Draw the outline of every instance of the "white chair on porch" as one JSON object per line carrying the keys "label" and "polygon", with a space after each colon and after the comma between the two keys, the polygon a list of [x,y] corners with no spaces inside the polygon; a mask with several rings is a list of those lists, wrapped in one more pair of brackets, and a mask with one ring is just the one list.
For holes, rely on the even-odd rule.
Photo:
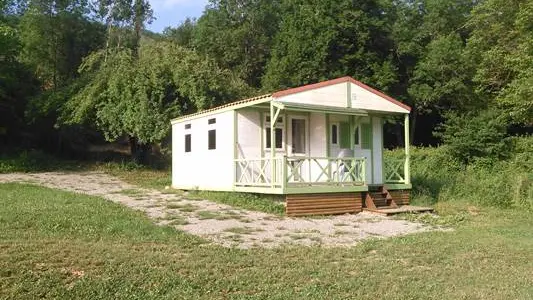
{"label": "white chair on porch", "polygon": [[[346,181],[346,174],[344,173],[350,172],[351,167],[351,161],[346,159],[349,158],[353,158],[354,156],[354,152],[352,149],[346,148],[342,148],[344,149],[341,149],[337,156],[337,165],[338,167],[336,172],[334,172],[334,178],[336,178],[338,182],[342,182]],[[354,179],[351,173],[352,180],[356,180]]]}

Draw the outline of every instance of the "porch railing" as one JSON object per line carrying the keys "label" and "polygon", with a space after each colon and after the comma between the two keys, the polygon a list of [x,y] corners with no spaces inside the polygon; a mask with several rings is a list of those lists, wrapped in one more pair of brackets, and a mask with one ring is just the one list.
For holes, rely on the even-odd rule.
{"label": "porch railing", "polygon": [[290,157],[283,156],[272,159],[268,158],[248,159],[235,159],[235,186],[277,187],[306,186],[324,185],[329,186],[364,185],[366,176],[365,169],[365,158],[343,158],[321,157],[302,157],[298,156]]}
{"label": "porch railing", "polygon": [[385,183],[406,183],[405,176],[405,158],[384,158],[384,167]]}

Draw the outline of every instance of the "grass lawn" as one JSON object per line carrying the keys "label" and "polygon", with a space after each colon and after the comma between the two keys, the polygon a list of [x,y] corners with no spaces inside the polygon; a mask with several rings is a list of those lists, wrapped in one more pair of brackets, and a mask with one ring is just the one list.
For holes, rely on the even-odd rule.
{"label": "grass lawn", "polygon": [[[344,299],[348,298],[369,299],[529,299],[533,298],[533,220],[530,213],[514,210],[470,208],[468,216],[459,218],[451,232],[433,232],[385,240],[370,240],[349,249],[327,249],[316,247],[291,247],[269,250],[264,249],[244,250],[228,249],[206,243],[200,239],[168,227],[158,227],[140,213],[102,199],[23,184],[0,184],[0,298],[82,298],[86,299],[109,298],[140,299],[250,299]],[[442,207],[443,211],[454,212],[453,207]]]}

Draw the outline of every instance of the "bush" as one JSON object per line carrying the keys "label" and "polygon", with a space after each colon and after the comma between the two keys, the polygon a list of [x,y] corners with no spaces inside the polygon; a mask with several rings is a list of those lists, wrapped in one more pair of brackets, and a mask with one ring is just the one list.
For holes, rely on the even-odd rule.
{"label": "bush", "polygon": [[434,135],[441,137],[450,155],[458,159],[465,164],[473,162],[480,159],[489,162],[495,159],[508,158],[510,147],[509,138],[507,138],[507,123],[500,112],[495,110],[488,110],[476,114],[472,113],[460,115],[450,113],[446,117],[446,121]]}
{"label": "bush", "polygon": [[79,164],[71,161],[61,160],[58,159],[41,151],[35,150],[24,150],[24,151],[0,154],[0,173],[25,172],[53,171],[56,170],[75,170],[80,168]]}
{"label": "bush", "polygon": [[[466,166],[457,159],[449,155],[450,150],[447,145],[436,148],[412,148],[411,171],[413,189],[413,197],[415,201],[426,201],[437,202],[454,201],[466,204],[498,207],[503,208],[519,208],[533,210],[533,174],[532,170],[533,162],[533,137],[516,137],[509,140],[510,148],[507,159],[501,160],[479,158]],[[402,150],[385,153],[386,156],[395,155],[402,155]]]}

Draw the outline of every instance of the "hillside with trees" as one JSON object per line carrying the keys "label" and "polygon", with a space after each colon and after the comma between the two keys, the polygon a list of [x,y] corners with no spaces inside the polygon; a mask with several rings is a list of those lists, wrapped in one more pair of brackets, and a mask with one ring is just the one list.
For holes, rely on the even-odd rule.
{"label": "hillside with trees", "polygon": [[[411,141],[416,145],[448,144],[456,157],[467,162],[478,157],[505,156],[505,150],[513,136],[532,134],[533,119],[533,0],[506,1],[426,0],[387,1],[369,0],[271,0],[211,0],[200,18],[187,20],[160,33],[149,32],[145,28],[154,17],[148,0],[100,0],[1,0],[0,5],[0,142],[11,147],[36,148],[64,155],[76,153],[90,142],[128,140],[135,161],[144,161],[150,147],[165,141],[169,134],[171,118],[259,94],[343,76],[351,76],[413,107],[411,118]],[[401,127],[393,122],[387,126],[387,147],[401,145]]]}

